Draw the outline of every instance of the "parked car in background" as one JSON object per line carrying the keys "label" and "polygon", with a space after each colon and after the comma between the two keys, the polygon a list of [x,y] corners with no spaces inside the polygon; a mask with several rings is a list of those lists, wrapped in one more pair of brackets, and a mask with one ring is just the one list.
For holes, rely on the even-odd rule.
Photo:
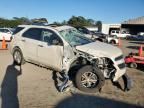
{"label": "parked car in background", "polygon": [[109,36],[100,32],[93,32],[94,35],[93,35],[92,39],[95,40],[99,40],[97,41],[108,43],[108,39],[106,38]]}
{"label": "parked car in background", "polygon": [[107,39],[108,41],[108,43],[114,44],[118,44],[119,42],[119,40],[117,36],[115,35],[108,35]]}
{"label": "parked car in background", "polygon": [[122,31],[122,32],[119,30],[112,30],[110,33],[110,35],[115,35],[119,38],[125,38],[130,35],[127,31]]}
{"label": "parked car in background", "polygon": [[139,32],[138,35],[144,36],[144,32]]}
{"label": "parked car in background", "polygon": [[12,38],[13,30],[12,28],[0,28],[0,40],[3,40],[3,36],[4,37],[6,41],[11,41]]}
{"label": "parked car in background", "polygon": [[[109,35],[99,32],[98,32],[94,29],[89,29],[85,27],[76,27],[76,29],[80,31],[82,33],[87,37],[91,39],[96,41],[97,40],[101,42],[109,43],[114,44],[118,44],[118,37],[115,35]],[[90,31],[91,30],[93,31]]]}
{"label": "parked car in background", "polygon": [[126,40],[136,40],[137,36],[138,35],[130,35],[126,37]]}
{"label": "parked car in background", "polygon": [[[94,34],[96,34],[92,37],[96,39],[93,40],[98,40],[102,42],[114,44],[118,44],[119,43],[118,38],[116,35],[109,35],[99,32],[94,32]],[[95,36],[96,36],[96,38],[94,37]]]}
{"label": "parked car in background", "polygon": [[97,29],[92,28],[80,27],[75,27],[76,29],[82,33],[88,38],[96,41],[97,40],[101,42],[106,42],[107,43],[106,35],[96,31]]}
{"label": "parked car in background", "polygon": [[137,35],[130,35],[126,37],[127,40],[131,40],[142,41],[144,40],[144,32],[141,32],[137,33]]}
{"label": "parked car in background", "polygon": [[126,40],[127,38],[127,40],[140,41],[144,41],[144,35],[130,35],[132,36],[127,36]]}
{"label": "parked car in background", "polygon": [[93,37],[94,33],[89,30],[85,27],[78,26],[76,27],[75,28],[86,36],[86,37],[91,39]]}
{"label": "parked car in background", "polygon": [[[93,93],[98,91],[104,86],[105,78],[109,78],[110,79],[114,82],[118,82],[119,78],[125,75],[126,69],[123,55],[122,51],[118,48],[114,46],[104,43],[96,41],[96,42],[90,39],[85,37],[84,35],[74,28],[70,26],[64,26],[56,27],[28,25],[22,25],[17,28],[24,28],[19,30],[14,36],[15,38],[11,41],[10,48],[15,63],[21,65],[25,63],[26,61],[29,62],[43,66],[51,69],[58,73],[62,73],[65,80],[64,81],[62,85],[58,84],[58,88],[62,91],[64,91],[62,89],[66,87],[66,84],[68,84],[70,72],[75,72],[75,76],[74,80],[76,84],[77,87],[81,90],[89,93]],[[69,71],[75,67],[79,69],[74,71]]]}

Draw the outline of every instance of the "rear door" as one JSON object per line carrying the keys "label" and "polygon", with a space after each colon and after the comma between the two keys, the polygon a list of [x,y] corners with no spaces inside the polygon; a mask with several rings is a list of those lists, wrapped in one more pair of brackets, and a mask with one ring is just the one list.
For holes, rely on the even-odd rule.
{"label": "rear door", "polygon": [[41,41],[41,35],[42,29],[40,28],[29,28],[29,29],[25,31],[22,35],[21,42],[23,47],[22,51],[24,54],[25,58],[26,58],[30,61],[38,62],[37,56],[37,52],[38,48],[37,50],[39,44]]}

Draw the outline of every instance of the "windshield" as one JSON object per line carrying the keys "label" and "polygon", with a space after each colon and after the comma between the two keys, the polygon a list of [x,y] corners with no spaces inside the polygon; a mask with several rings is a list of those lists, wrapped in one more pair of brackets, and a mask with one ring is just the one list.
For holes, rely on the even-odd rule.
{"label": "windshield", "polygon": [[87,38],[81,33],[77,30],[73,28],[74,29],[69,29],[63,30],[59,32],[62,36],[70,45],[75,46],[87,44],[93,42],[93,41]]}

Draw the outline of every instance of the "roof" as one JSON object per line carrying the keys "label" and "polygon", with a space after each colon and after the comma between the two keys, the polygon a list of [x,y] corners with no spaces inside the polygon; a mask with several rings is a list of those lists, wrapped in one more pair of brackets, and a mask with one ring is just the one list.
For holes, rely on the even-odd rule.
{"label": "roof", "polygon": [[60,27],[55,27],[56,30],[60,31],[64,30],[69,29],[71,29],[75,27],[67,26],[58,26]]}
{"label": "roof", "polygon": [[50,26],[46,26],[36,25],[20,25],[17,27],[25,27],[32,28],[30,27],[37,28],[54,28]]}
{"label": "roof", "polygon": [[141,16],[143,17],[139,17],[134,19],[130,19],[127,21],[125,21],[121,24],[144,24],[144,16]]}
{"label": "roof", "polygon": [[32,28],[30,27],[37,28],[46,28],[53,29],[59,31],[66,30],[67,29],[71,29],[75,27],[67,26],[57,26],[59,27],[46,26],[32,25],[20,25],[17,27],[25,27]]}

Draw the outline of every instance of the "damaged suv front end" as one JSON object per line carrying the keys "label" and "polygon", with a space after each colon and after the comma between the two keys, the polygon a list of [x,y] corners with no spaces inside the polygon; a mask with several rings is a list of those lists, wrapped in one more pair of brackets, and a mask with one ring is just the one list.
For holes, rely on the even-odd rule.
{"label": "damaged suv front end", "polygon": [[[126,74],[126,69],[123,55],[122,51],[118,48],[108,44],[100,42],[95,42],[84,37],[82,37],[82,34],[78,33],[77,32],[74,28],[70,28],[68,29],[60,30],[60,33],[63,38],[68,42],[71,47],[71,48],[74,53],[74,55],[73,55],[75,59],[71,60],[71,62],[68,62],[64,63],[66,68],[65,69],[67,73],[73,65],[73,64],[78,65],[80,65],[80,69],[77,71],[76,76],[76,84],[79,89],[86,92],[94,92],[101,89],[104,84],[105,80],[106,77],[106,79],[110,79],[114,82],[118,82],[119,78],[124,77],[125,86],[125,90],[129,90],[131,86],[131,80]],[[70,61],[68,57],[68,60],[67,57],[65,55],[65,59],[67,59],[67,61]],[[70,51],[67,50],[65,54],[66,55]]]}
{"label": "damaged suv front end", "polygon": [[111,76],[107,73],[106,72],[106,68],[108,68],[107,66],[111,65],[110,68],[111,68],[113,72],[109,72],[109,73],[113,73],[114,71],[113,81],[117,81],[119,78],[120,77],[124,74],[125,74],[126,70],[126,69],[123,56],[121,50],[116,47],[115,47],[111,45],[99,42],[93,42],[85,45],[79,46],[76,47],[77,51],[78,50],[86,53],[93,56],[93,58],[91,59],[95,60],[93,59],[97,60],[97,63],[96,63],[100,69],[104,71],[104,76],[107,78]]}

